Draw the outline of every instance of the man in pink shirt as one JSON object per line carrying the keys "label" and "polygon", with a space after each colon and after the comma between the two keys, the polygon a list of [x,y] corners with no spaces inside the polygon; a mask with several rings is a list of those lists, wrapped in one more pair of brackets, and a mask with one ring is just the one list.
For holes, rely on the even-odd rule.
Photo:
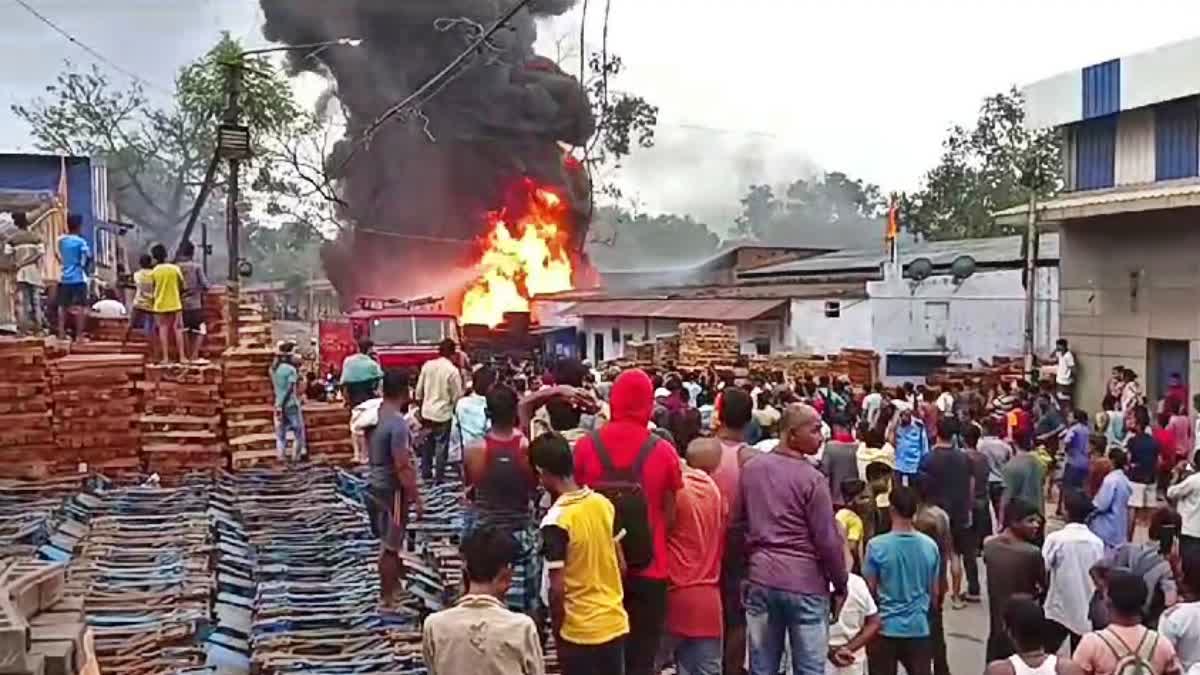
{"label": "man in pink shirt", "polygon": [[659,667],[673,660],[680,675],[718,675],[722,670],[722,642],[723,626],[719,583],[728,509],[715,482],[709,475],[719,464],[721,457],[721,443],[715,439],[696,439],[682,453],[688,462],[683,468],[683,487],[676,496],[676,523],[668,538],[668,592],[666,628],[659,655]]}
{"label": "man in pink shirt", "polygon": [[[745,443],[745,433],[754,411],[750,394],[738,387],[729,386],[723,390],[716,413],[719,424],[717,435],[721,449],[719,465],[711,473],[730,514],[736,510],[739,499],[741,466],[752,459],[758,452]],[[744,566],[738,556],[725,555],[721,572],[721,587],[725,634],[725,673],[741,673],[746,651],[746,621],[741,599],[741,583],[745,576]]]}

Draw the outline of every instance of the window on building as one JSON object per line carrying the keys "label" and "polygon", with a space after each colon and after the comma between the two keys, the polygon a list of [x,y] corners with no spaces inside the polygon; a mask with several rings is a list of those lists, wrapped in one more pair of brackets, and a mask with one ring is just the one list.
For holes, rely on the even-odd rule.
{"label": "window on building", "polygon": [[1115,159],[1117,120],[1116,114],[1087,120],[1076,125],[1074,131],[1074,140],[1076,151],[1076,186],[1078,190],[1086,190],[1113,187],[1115,180]]}
{"label": "window on building", "polygon": [[885,370],[888,377],[923,377],[946,364],[947,356],[941,355],[887,354]]}
{"label": "window on building", "polygon": [[620,330],[619,326],[615,326],[611,328],[611,340],[614,345],[620,344],[621,338]]}
{"label": "window on building", "polygon": [[117,243],[116,236],[109,230],[102,228],[96,228],[96,264],[101,267],[108,268],[115,268],[117,260]]}
{"label": "window on building", "polygon": [[1197,176],[1200,168],[1200,106],[1194,98],[1178,103],[1163,104],[1155,109],[1155,148],[1156,180],[1163,181]]}
{"label": "window on building", "polygon": [[840,318],[841,314],[841,303],[838,301],[827,301],[825,304],[825,318]]}
{"label": "window on building", "polygon": [[595,333],[593,337],[594,341],[594,350],[595,362],[598,363],[605,361],[604,338],[604,333]]}

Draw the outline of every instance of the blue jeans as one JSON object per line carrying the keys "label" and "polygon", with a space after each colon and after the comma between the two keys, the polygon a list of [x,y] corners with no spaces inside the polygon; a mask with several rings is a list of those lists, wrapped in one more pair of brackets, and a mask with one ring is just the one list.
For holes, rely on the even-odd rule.
{"label": "blue jeans", "polygon": [[792,593],[751,583],[745,596],[751,675],[775,675],[779,672],[786,639],[792,649],[792,675],[824,675],[826,669],[830,599],[827,594],[806,594]]}
{"label": "blue jeans", "polygon": [[723,641],[719,638],[691,638],[670,634],[663,637],[660,647],[660,655],[655,672],[661,671],[662,667],[672,662],[675,664],[678,675],[721,675],[723,667]]}
{"label": "blue jeans", "polygon": [[297,444],[296,459],[304,458],[306,446],[305,431],[302,412],[298,406],[284,408],[282,415],[276,418],[276,429],[277,451],[280,459],[285,459],[287,447],[287,432],[290,430],[294,432]]}

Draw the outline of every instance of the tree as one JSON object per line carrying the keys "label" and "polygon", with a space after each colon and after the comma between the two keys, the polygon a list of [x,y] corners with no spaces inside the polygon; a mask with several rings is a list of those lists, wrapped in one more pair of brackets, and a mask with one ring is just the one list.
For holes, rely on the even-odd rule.
{"label": "tree", "polygon": [[[29,124],[39,150],[104,158],[110,171],[110,191],[121,211],[143,229],[143,239],[174,243],[189,215],[215,148],[216,132],[226,105],[227,64],[244,64],[242,120],[251,130],[253,147],[260,151],[248,166],[261,172],[244,194],[247,201],[277,206],[273,215],[284,214],[304,193],[297,176],[286,164],[286,150],[298,138],[309,136],[318,126],[312,116],[302,111],[283,72],[265,57],[242,57],[242,46],[226,33],[206,55],[179,70],[171,100],[162,106],[152,101],[139,82],[121,90],[97,67],[82,71],[69,63],[53,84],[46,87],[45,96],[11,106],[14,113]],[[226,181],[223,164],[204,215],[212,222],[223,222],[219,204]]]}
{"label": "tree", "polygon": [[287,281],[295,286],[308,282],[316,271],[320,269],[319,249],[326,240],[323,234],[309,223],[301,221],[289,221],[278,227],[255,227],[248,230],[246,257],[255,265],[254,277],[262,280]]}
{"label": "tree", "polygon": [[975,128],[953,127],[943,145],[941,162],[926,174],[922,188],[914,193],[901,195],[901,220],[906,229],[927,239],[953,239],[1009,235],[1021,232],[1023,227],[996,224],[991,213],[1027,202],[1029,197],[1028,183],[1034,185],[1040,198],[1050,197],[1062,189],[1060,137],[1051,130],[1030,130],[1025,127],[1022,95],[1014,88],[984,99]]}
{"label": "tree", "polygon": [[606,268],[631,268],[668,263],[677,264],[706,257],[717,251],[721,240],[706,224],[698,222],[690,217],[671,214],[650,215],[633,212],[617,206],[610,205],[597,208],[593,228],[611,244],[590,246],[589,253],[594,261]]}
{"label": "tree", "polygon": [[864,246],[866,238],[879,238],[883,234],[878,222],[885,210],[886,203],[878,186],[850,177],[845,173],[833,171],[813,178],[797,179],[782,189],[783,197],[778,197],[771,185],[752,185],[741,200],[742,212],[735,220],[735,234],[741,238],[776,244],[822,246]]}

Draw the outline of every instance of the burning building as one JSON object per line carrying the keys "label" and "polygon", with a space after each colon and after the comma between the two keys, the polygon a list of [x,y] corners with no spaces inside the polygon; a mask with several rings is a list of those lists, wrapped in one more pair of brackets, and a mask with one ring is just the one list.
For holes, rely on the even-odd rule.
{"label": "burning building", "polygon": [[293,72],[312,71],[326,77],[347,118],[346,136],[327,158],[345,204],[341,215],[351,226],[321,254],[327,275],[346,302],[360,295],[409,296],[430,293],[463,297],[465,320],[493,324],[505,310],[527,310],[530,293],[570,289],[574,270],[580,269],[591,209],[588,177],[564,148],[583,145],[596,130],[589,99],[579,81],[534,51],[537,19],[562,15],[576,0],[533,0],[420,102],[416,111],[389,120],[365,141],[363,136],[377,118],[441,71],[518,0],[262,0],[265,38],[291,46],[318,43],[349,37],[363,40],[357,48],[337,47],[291,53]]}

